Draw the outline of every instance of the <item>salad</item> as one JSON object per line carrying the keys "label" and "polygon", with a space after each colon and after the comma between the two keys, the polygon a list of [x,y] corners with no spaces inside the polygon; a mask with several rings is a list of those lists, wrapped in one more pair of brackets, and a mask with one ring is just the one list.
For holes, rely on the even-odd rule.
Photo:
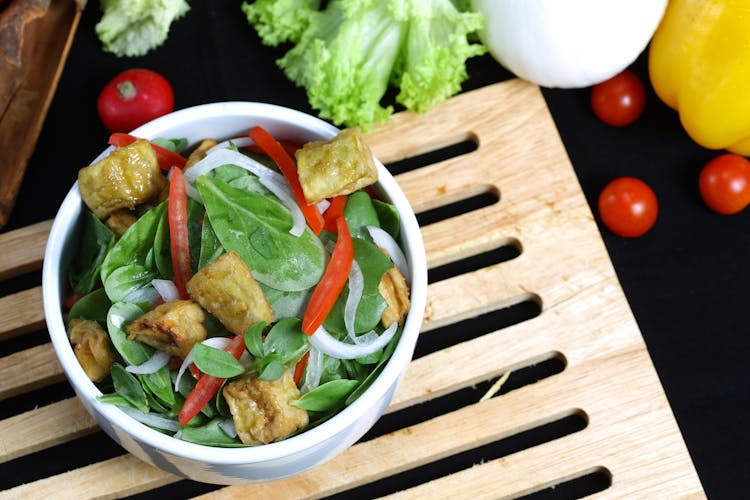
{"label": "salad", "polygon": [[253,127],[246,136],[222,142],[206,138],[185,157],[185,139],[144,139],[114,133],[109,140],[114,149],[103,159],[79,171],[78,185],[86,207],[78,250],[68,272],[71,294],[65,302],[68,337],[84,371],[103,393],[99,401],[119,406],[126,414],[156,430],[190,442],[225,447],[260,445],[281,440],[323,422],[357,399],[382,370],[397,344],[410,303],[406,259],[397,242],[400,218],[394,206],[378,198],[369,187],[378,180],[372,154],[357,129],[346,129],[332,139],[299,145],[277,140],[261,127]]}

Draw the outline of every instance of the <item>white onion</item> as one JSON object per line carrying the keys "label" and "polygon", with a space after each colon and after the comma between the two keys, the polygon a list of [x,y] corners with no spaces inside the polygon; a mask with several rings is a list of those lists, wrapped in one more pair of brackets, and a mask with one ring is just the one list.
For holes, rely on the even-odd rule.
{"label": "white onion", "polygon": [[156,290],[164,301],[164,302],[168,302],[175,301],[179,299],[179,294],[177,289],[175,285],[171,280],[159,279],[153,279],[151,283]]}
{"label": "white onion", "polygon": [[219,423],[219,427],[230,437],[233,438],[237,436],[237,433],[234,421],[232,417],[229,417]]}
{"label": "white onion", "polygon": [[408,283],[409,279],[409,274],[407,261],[405,256],[398,244],[389,233],[382,229],[374,226],[367,226],[367,229],[375,244],[383,249],[384,249],[406,280]]}
{"label": "white onion", "polygon": [[169,362],[170,355],[165,352],[157,350],[149,359],[138,365],[129,365],[125,367],[126,371],[136,374],[151,374],[156,372],[163,367]]}
{"label": "white onion", "polygon": [[322,352],[314,346],[311,346],[307,363],[305,370],[305,381],[301,389],[302,394],[306,393],[318,387],[322,374],[324,357]]}
{"label": "white onion", "polygon": [[123,412],[135,420],[147,425],[168,431],[180,431],[181,427],[178,421],[166,418],[158,414],[152,413],[144,413],[135,409],[127,407],[119,407]]}
{"label": "white onion", "polygon": [[[205,340],[201,343],[207,346],[223,350],[229,343],[230,339],[227,337],[212,337]],[[192,348],[181,364],[175,382],[175,392],[178,392],[179,383],[186,369],[193,361],[193,350]]]}
{"label": "white onion", "polygon": [[188,183],[186,183],[186,195],[195,201],[199,203],[203,204],[203,201],[197,189],[192,185]]}
{"label": "white onion", "polygon": [[348,336],[356,344],[361,343],[354,330],[355,321],[357,309],[362,296],[364,285],[364,280],[363,275],[359,266],[355,260],[353,260],[349,271],[348,280],[349,292],[345,304],[344,321]]}
{"label": "white onion", "polygon": [[[261,184],[274,194],[289,210],[293,220],[293,225],[289,232],[295,236],[299,236],[303,233],[306,226],[305,218],[287,181],[283,175],[248,157],[243,154],[227,149],[217,149],[210,152],[201,160],[185,171],[185,179],[188,184],[194,183],[197,178],[218,167],[229,164],[235,165],[249,171],[257,176]],[[198,201],[202,201],[197,190]]]}
{"label": "white onion", "polygon": [[328,208],[329,208],[331,203],[326,199],[324,199],[319,202],[316,205],[318,209],[321,214],[325,213]]}
{"label": "white onion", "polygon": [[376,336],[366,336],[369,342],[356,345],[345,343],[338,340],[331,336],[322,326],[318,328],[314,334],[309,337],[310,343],[326,355],[340,359],[353,359],[366,356],[385,346],[390,341],[397,329],[399,323],[395,322],[380,335]]}

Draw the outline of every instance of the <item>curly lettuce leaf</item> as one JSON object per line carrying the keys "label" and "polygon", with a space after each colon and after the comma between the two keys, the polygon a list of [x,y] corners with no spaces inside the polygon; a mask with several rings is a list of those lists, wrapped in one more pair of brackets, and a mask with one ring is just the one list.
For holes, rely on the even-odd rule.
{"label": "curly lettuce leaf", "polygon": [[450,0],[432,0],[428,2],[413,2],[410,14],[409,33],[405,47],[404,66],[400,81],[400,92],[395,99],[408,109],[418,112],[424,112],[460,91],[462,82],[468,77],[465,64],[468,58],[486,53],[486,49],[483,45],[469,42],[468,36],[481,28],[483,20],[481,14],[473,12],[460,12]]}
{"label": "curly lettuce leaf", "polygon": [[95,27],[96,32],[103,45],[105,51],[110,52],[120,57],[132,57],[141,56],[162,44],[166,39],[172,22],[183,16],[189,9],[188,3],[184,0],[101,0],[102,17]]}
{"label": "curly lettuce leaf", "polygon": [[312,13],[318,10],[321,0],[257,0],[253,3],[243,2],[241,8],[249,23],[254,27],[265,45],[276,46],[285,42],[298,42],[309,25]]}

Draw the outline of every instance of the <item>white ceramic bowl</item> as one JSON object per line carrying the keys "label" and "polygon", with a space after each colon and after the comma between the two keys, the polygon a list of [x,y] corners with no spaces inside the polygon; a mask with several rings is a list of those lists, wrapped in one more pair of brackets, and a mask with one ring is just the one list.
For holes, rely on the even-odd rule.
{"label": "white ceramic bowl", "polygon": [[[143,460],[166,471],[198,481],[220,484],[229,484],[270,481],[299,473],[332,458],[357,441],[378,419],[388,405],[411,359],[423,317],[427,286],[425,253],[419,227],[407,199],[393,178],[380,162],[376,162],[379,170],[378,194],[395,205],[401,216],[400,242],[408,261],[411,278],[411,306],[399,344],[380,376],[354,403],[323,424],[286,440],[256,447],[234,448],[219,448],[185,442],[160,433],[132,419],[115,406],[98,402],[99,390],[88,378],[79,364],[68,341],[61,308],[62,299],[67,293],[67,269],[76,247],[84,208],[77,185],[73,186],[61,205],[52,227],[45,253],[43,272],[43,294],[46,319],[50,336],[66,376],[83,404],[107,434],[127,450]],[[202,105],[177,111],[146,124],[133,131],[133,135],[146,138],[165,137],[184,137],[193,145],[206,137],[222,139],[243,135],[254,125],[262,125],[273,135],[301,142],[331,138],[338,132],[336,128],[314,117],[286,108],[266,104],[246,102],[226,102]]]}

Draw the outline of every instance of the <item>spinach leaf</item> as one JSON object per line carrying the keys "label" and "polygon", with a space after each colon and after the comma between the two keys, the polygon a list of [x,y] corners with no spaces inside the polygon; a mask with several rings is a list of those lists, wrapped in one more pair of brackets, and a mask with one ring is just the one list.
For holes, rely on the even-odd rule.
{"label": "spinach leaf", "polygon": [[108,277],[118,268],[133,264],[138,264],[154,271],[151,260],[154,259],[153,252],[153,244],[160,221],[167,206],[165,201],[140,217],[117,242],[107,254],[102,265],[101,276],[102,282],[106,283]]}
{"label": "spinach leaf", "polygon": [[100,288],[87,294],[76,302],[68,313],[68,320],[79,318],[97,321],[101,326],[106,327],[107,323],[107,316],[111,303],[104,288]]}
{"label": "spinach leaf", "polygon": [[158,298],[159,294],[151,284],[152,280],[158,276],[157,272],[153,269],[140,264],[130,264],[116,269],[111,272],[104,283],[104,287],[108,297],[114,302],[150,302]]}
{"label": "spinach leaf", "polygon": [[[374,329],[379,322],[387,304],[379,292],[378,287],[384,273],[394,266],[389,257],[379,250],[377,246],[363,239],[357,238],[351,238],[354,249],[354,257],[362,272],[364,280],[362,297],[357,308],[354,327],[355,333],[363,333]],[[344,312],[347,298],[349,293],[347,284],[346,291],[341,293],[324,323],[324,328],[331,333],[336,333],[339,337],[346,334],[346,327],[344,321]]]}
{"label": "spinach leaf", "polygon": [[86,211],[81,242],[76,257],[71,264],[68,276],[72,288],[75,293],[84,294],[90,292],[97,284],[102,265],[107,253],[115,243],[115,234],[91,212]]}
{"label": "spinach leaf", "polygon": [[357,380],[337,379],[325,383],[302,396],[297,400],[290,401],[291,405],[310,411],[322,412],[330,410],[342,404],[346,397],[359,383]]}
{"label": "spinach leaf", "polygon": [[180,153],[184,151],[187,148],[188,142],[186,138],[164,138],[158,137],[151,140],[151,142],[156,144],[173,152]]}
{"label": "spinach leaf", "polygon": [[175,395],[173,389],[169,367],[165,366],[155,372],[150,374],[143,374],[138,376],[143,386],[156,398],[165,404],[170,406],[175,404]]}
{"label": "spinach leaf", "polygon": [[283,205],[270,196],[262,196],[235,188],[217,179],[202,176],[195,182],[205,204],[207,214],[219,240],[227,251],[236,251],[252,271],[257,280],[271,287],[284,291],[300,291],[313,287],[322,276],[326,261],[326,253],[319,239],[308,229],[299,238],[288,233],[292,225],[291,215]]}
{"label": "spinach leaf", "polygon": [[117,302],[110,307],[107,317],[107,325],[110,338],[116,350],[128,364],[135,365],[141,364],[150,358],[154,352],[153,348],[135,340],[128,339],[124,328],[126,324],[141,316],[147,310],[138,305],[133,303]]}
{"label": "spinach leaf", "polygon": [[116,393],[112,393],[110,394],[104,394],[97,397],[97,400],[103,403],[112,404],[118,406],[130,408],[134,408],[136,407],[126,399],[120,395]]}
{"label": "spinach leaf", "polygon": [[153,247],[154,261],[160,277],[163,279],[171,279],[173,276],[173,269],[171,256],[170,237],[167,211],[165,210],[157,226],[153,243]]}
{"label": "spinach leaf", "polygon": [[199,256],[198,263],[198,270],[202,269],[221,256],[225,251],[217,237],[212,227],[208,217],[204,217],[201,231]]}
{"label": "spinach leaf", "polygon": [[373,207],[378,216],[379,226],[388,233],[395,239],[398,237],[400,229],[400,216],[394,205],[376,199],[372,200]]}
{"label": "spinach leaf", "polygon": [[263,344],[264,348],[264,353],[266,356],[272,353],[277,353],[280,357],[280,361],[283,365],[287,365],[293,362],[297,362],[309,349],[309,343],[308,336],[301,331],[301,320],[296,318],[284,318],[275,323],[267,335]]}
{"label": "spinach leaf", "polygon": [[258,379],[266,381],[271,381],[278,380],[283,375],[286,370],[285,365],[279,360],[280,356],[276,353],[272,353],[261,359],[261,367],[259,371]]}
{"label": "spinach leaf", "polygon": [[366,228],[367,225],[380,227],[378,217],[370,197],[366,192],[361,190],[353,193],[348,196],[346,205],[343,213],[345,217],[352,237],[365,238],[369,238],[369,234]]}
{"label": "spinach leaf", "polygon": [[298,318],[303,317],[307,304],[314,288],[298,291],[281,291],[260,283],[260,285],[274,313],[275,318],[279,319],[283,318],[296,317]]}
{"label": "spinach leaf", "polygon": [[262,358],[264,353],[263,342],[262,336],[266,326],[265,322],[261,321],[248,328],[244,335],[245,344],[249,352],[256,358]]}
{"label": "spinach leaf", "polygon": [[400,326],[391,340],[385,347],[378,363],[376,366],[362,382],[350,393],[345,402],[346,407],[351,404],[370,386],[383,370],[386,364],[399,342],[403,330]]}
{"label": "spinach leaf", "polygon": [[221,447],[238,447],[247,446],[228,436],[221,428],[219,424],[223,421],[217,418],[210,421],[204,425],[188,427],[183,428],[181,434],[181,439],[198,444]]}
{"label": "spinach leaf", "polygon": [[229,352],[211,347],[201,343],[196,343],[193,348],[194,364],[204,373],[215,377],[224,378],[230,378],[244,373],[244,368],[234,356]]}
{"label": "spinach leaf", "polygon": [[125,370],[123,366],[118,363],[113,363],[111,370],[111,374],[116,393],[124,398],[136,408],[146,414],[149,410],[148,400],[145,393],[141,385],[136,377]]}

